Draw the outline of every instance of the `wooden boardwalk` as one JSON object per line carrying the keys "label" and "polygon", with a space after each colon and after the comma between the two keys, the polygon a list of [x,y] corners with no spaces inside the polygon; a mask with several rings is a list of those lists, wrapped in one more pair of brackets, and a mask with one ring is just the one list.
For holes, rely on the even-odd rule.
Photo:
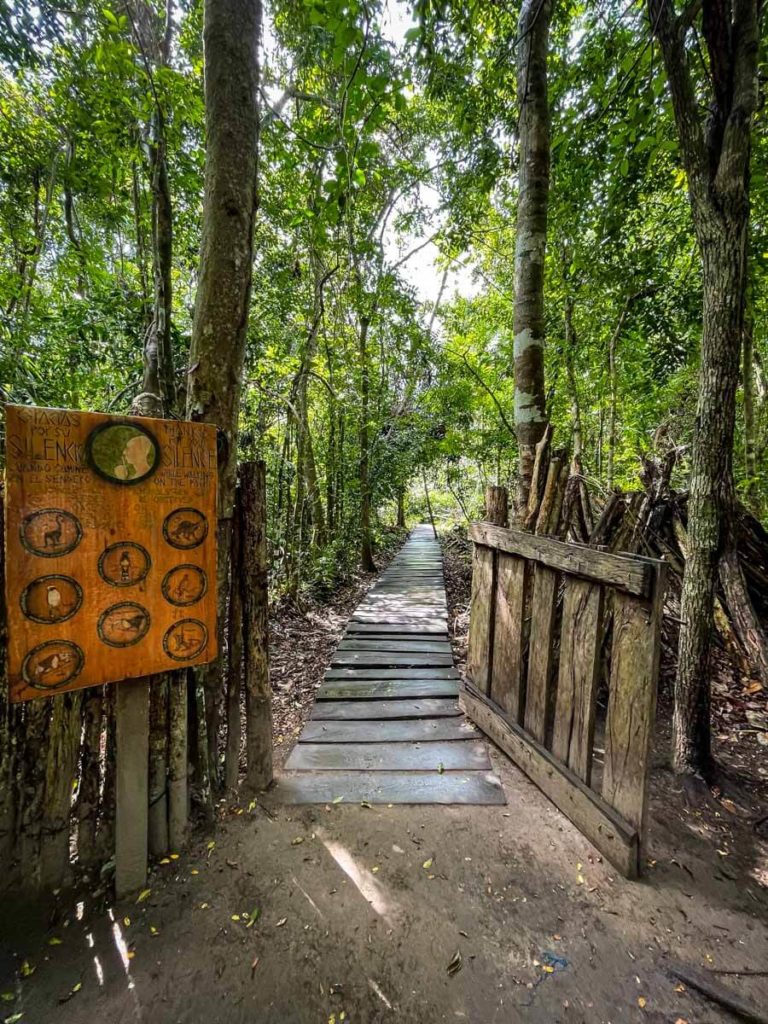
{"label": "wooden boardwalk", "polygon": [[440,549],[429,526],[419,526],[355,611],[320,688],[312,714],[286,764],[274,795],[284,803],[368,802],[373,803],[505,804],[503,789],[491,770],[486,743],[461,713],[457,702],[459,677],[453,662],[447,627],[447,611]]}

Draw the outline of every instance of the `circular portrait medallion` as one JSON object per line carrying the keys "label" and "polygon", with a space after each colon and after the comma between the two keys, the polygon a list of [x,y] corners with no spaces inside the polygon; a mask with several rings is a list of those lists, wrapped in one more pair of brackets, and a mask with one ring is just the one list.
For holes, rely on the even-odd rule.
{"label": "circular portrait medallion", "polygon": [[207,574],[198,566],[190,564],[184,564],[171,569],[165,576],[162,583],[162,593],[166,600],[171,604],[182,607],[194,604],[206,594],[208,587]]}
{"label": "circular portrait medallion", "polygon": [[147,479],[158,467],[160,460],[159,444],[153,434],[145,427],[132,422],[118,421],[103,424],[93,430],[88,437],[86,444],[87,460],[92,469],[104,479],[120,485],[134,485]]}
{"label": "circular portrait medallion", "polygon": [[84,662],[84,654],[76,644],[65,640],[55,640],[38,645],[29,651],[23,661],[22,676],[28,685],[40,690],[55,690],[65,686],[77,677],[82,670]]}
{"label": "circular portrait medallion", "polygon": [[175,510],[166,517],[163,526],[163,534],[166,540],[172,547],[183,550],[191,549],[199,546],[205,540],[208,530],[208,523],[204,514],[195,508],[183,507]]}
{"label": "circular portrait medallion", "polygon": [[44,557],[59,557],[70,553],[76,548],[82,538],[82,528],[78,519],[71,513],[61,509],[51,508],[36,511],[27,515],[23,520],[20,527],[20,537],[23,547],[30,553]]}
{"label": "circular portrait medallion", "polygon": [[26,617],[37,623],[51,624],[63,622],[73,617],[82,606],[83,592],[78,582],[69,576],[53,574],[35,579],[24,588],[20,600],[22,611]]}
{"label": "circular portrait medallion", "polygon": [[208,632],[206,626],[201,622],[192,618],[181,620],[170,627],[163,638],[163,646],[167,655],[175,661],[188,661],[195,658],[205,649],[208,639]]}
{"label": "circular portrait medallion", "polygon": [[105,610],[98,619],[97,630],[100,639],[109,646],[119,648],[131,646],[139,642],[146,634],[150,625],[150,615],[147,609],[134,602],[124,602],[114,605]]}
{"label": "circular portrait medallion", "polygon": [[106,548],[99,557],[98,566],[98,571],[102,579],[111,586],[118,587],[127,587],[136,585],[145,579],[151,567],[151,559],[149,553],[139,544],[128,541],[113,544]]}

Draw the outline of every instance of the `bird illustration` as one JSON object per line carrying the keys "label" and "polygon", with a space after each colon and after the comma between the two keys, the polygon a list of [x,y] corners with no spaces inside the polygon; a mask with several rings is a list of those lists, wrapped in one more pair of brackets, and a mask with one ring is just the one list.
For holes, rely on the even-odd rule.
{"label": "bird illustration", "polygon": [[137,632],[144,625],[145,619],[143,612],[129,617],[121,618],[115,623],[116,627],[124,631]]}
{"label": "bird illustration", "polygon": [[49,618],[53,620],[59,617],[61,613],[60,608],[62,600],[61,593],[56,586],[49,585],[47,588],[47,601]]}
{"label": "bird illustration", "polygon": [[61,651],[40,660],[35,669],[35,676],[40,677],[56,671],[60,668],[68,665],[72,659],[72,655],[66,651]]}
{"label": "bird illustration", "polygon": [[189,580],[189,576],[186,572],[176,586],[176,595],[178,600],[185,600],[192,588]]}

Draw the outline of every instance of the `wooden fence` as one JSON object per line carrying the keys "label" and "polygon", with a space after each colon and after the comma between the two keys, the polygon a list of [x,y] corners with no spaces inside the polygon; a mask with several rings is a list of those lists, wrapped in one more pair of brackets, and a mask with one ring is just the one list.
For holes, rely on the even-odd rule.
{"label": "wooden fence", "polygon": [[[646,834],[648,770],[656,701],[665,564],[635,555],[619,555],[479,522],[470,528],[474,551],[467,682],[463,697],[468,714],[512,759],[624,875],[636,878],[642,870]],[[608,695],[602,764],[594,743],[596,712],[601,681],[607,682]]]}

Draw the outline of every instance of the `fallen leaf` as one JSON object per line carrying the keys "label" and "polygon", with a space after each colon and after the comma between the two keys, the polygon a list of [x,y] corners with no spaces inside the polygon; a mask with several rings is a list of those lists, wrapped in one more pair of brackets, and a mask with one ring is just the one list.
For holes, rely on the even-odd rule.
{"label": "fallen leaf", "polygon": [[150,933],[152,936],[156,936],[159,934],[159,930],[154,926],[150,924]]}
{"label": "fallen leaf", "polygon": [[675,987],[674,991],[677,993],[681,993],[686,991],[685,984],[684,986],[681,982],[675,986]]}
{"label": "fallen leaf", "polygon": [[160,865],[166,865],[171,863],[170,858],[166,857],[164,858],[163,858],[159,861]]}
{"label": "fallen leaf", "polygon": [[338,796],[334,798],[332,802],[333,804],[337,804],[341,802],[345,798],[342,796]]}
{"label": "fallen leaf", "polygon": [[257,955],[252,962],[251,967],[251,977],[253,978],[257,967],[259,963],[259,958]]}
{"label": "fallen leaf", "polygon": [[360,801],[360,806],[364,808],[371,809],[372,809],[372,805],[367,801],[363,800],[364,801]]}
{"label": "fallen leaf", "polygon": [[287,917],[282,918],[276,922],[275,927],[280,927],[284,926],[287,922]]}
{"label": "fallen leaf", "polygon": [[422,866],[425,870],[429,870],[432,866],[433,862],[433,858],[429,858],[429,859],[423,862]]}
{"label": "fallen leaf", "polygon": [[461,953],[458,949],[455,954],[447,966],[446,970],[450,977],[461,971],[463,965]]}
{"label": "fallen leaf", "polygon": [[198,869],[191,869],[190,875],[198,875],[199,873]]}
{"label": "fallen leaf", "polygon": [[151,893],[151,889],[148,888],[142,891],[139,895],[136,901],[138,903],[145,901]]}
{"label": "fallen leaf", "polygon": [[131,923],[131,919],[127,916],[123,918],[123,924],[125,927],[129,927]]}
{"label": "fallen leaf", "polygon": [[170,855],[170,859],[174,861],[179,859],[180,855],[177,853],[171,853]]}
{"label": "fallen leaf", "polygon": [[300,837],[295,837],[291,842],[291,846],[296,846],[302,844],[304,841],[304,837],[298,836]]}
{"label": "fallen leaf", "polygon": [[28,977],[32,975],[36,969],[35,966],[30,964],[28,960],[24,960],[22,964],[20,969],[20,973],[22,977]]}
{"label": "fallen leaf", "polygon": [[639,996],[637,1000],[638,1004],[638,1005],[641,1009],[646,1007],[646,1000],[644,996]]}
{"label": "fallen leaf", "polygon": [[231,920],[235,922],[239,922],[241,918],[239,914],[234,914],[232,915],[231,916]]}
{"label": "fallen leaf", "polygon": [[206,902],[205,902],[200,905],[200,909],[207,909],[209,906],[210,905]]}
{"label": "fallen leaf", "polygon": [[554,973],[554,969],[555,968],[550,965],[542,965],[542,971],[545,973],[550,974]]}
{"label": "fallen leaf", "polygon": [[62,944],[63,940],[56,936],[52,936],[48,941],[48,945],[53,946],[57,946]]}
{"label": "fallen leaf", "polygon": [[19,1012],[9,1016],[5,1018],[3,1024],[15,1024],[23,1018],[23,1012]]}
{"label": "fallen leaf", "polygon": [[379,866],[373,866],[372,869],[372,873],[376,874],[379,870]]}
{"label": "fallen leaf", "polygon": [[15,1001],[16,996],[14,992],[4,992],[0,994],[0,1000],[7,1002],[11,1002]]}

